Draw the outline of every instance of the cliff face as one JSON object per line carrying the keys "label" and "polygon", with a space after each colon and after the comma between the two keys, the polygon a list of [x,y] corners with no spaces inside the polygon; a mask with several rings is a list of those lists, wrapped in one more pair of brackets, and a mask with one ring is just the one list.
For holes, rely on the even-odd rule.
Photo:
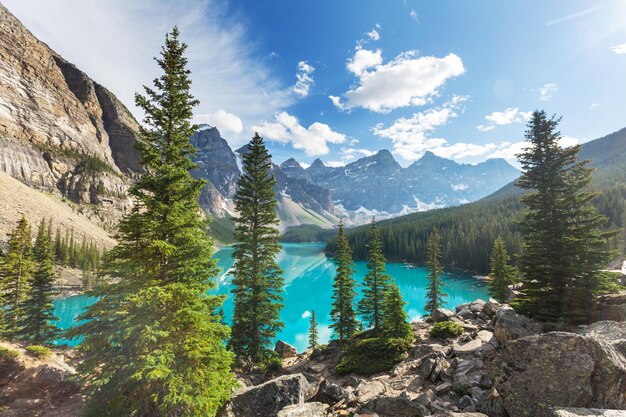
{"label": "cliff face", "polygon": [[82,203],[101,205],[100,211],[114,219],[125,210],[127,203],[125,196],[130,180],[141,170],[138,154],[134,147],[138,137],[139,126],[130,113],[108,90],[95,82],[32,35],[7,9],[0,5],[0,169],[29,186]]}

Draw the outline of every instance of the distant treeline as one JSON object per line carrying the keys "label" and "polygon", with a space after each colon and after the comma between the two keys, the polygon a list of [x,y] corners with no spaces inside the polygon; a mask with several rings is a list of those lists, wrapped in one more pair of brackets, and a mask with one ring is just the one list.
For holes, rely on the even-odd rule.
{"label": "distant treeline", "polygon": [[[419,263],[424,263],[427,236],[434,227],[439,229],[444,250],[444,255],[442,261],[445,266],[469,270],[484,274],[488,274],[492,243],[500,235],[505,240],[508,253],[521,253],[521,233],[516,223],[525,207],[520,200],[522,192],[511,185],[498,194],[470,204],[418,213],[379,222],[380,235],[383,242],[383,250],[387,259]],[[626,234],[623,229],[626,224],[626,183],[614,183],[608,187],[603,180],[602,188],[596,187],[598,194],[593,201],[595,207],[608,218],[607,228],[622,228],[621,234],[612,242],[612,247],[626,254]],[[347,230],[347,235],[356,259],[366,259],[367,226],[361,226]],[[327,246],[327,252],[335,253],[335,244],[332,237]],[[295,231],[290,234],[292,238],[299,231]],[[302,235],[307,235],[304,229]]]}

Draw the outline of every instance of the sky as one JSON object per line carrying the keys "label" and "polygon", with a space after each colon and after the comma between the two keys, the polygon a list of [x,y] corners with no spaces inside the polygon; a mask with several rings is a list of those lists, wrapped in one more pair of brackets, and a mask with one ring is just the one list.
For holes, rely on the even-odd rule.
{"label": "sky", "polygon": [[33,34],[100,83],[113,91],[140,121],[144,115],[134,105],[134,95],[159,74],[154,58],[158,53],[166,32],[177,24],[188,47],[189,66],[192,72],[192,92],[200,101],[194,121],[216,126],[234,149],[246,143],[256,130],[265,138],[276,163],[294,157],[305,166],[318,157],[328,165],[339,166],[388,148],[405,167],[428,151],[459,162],[475,163],[500,156],[513,163],[523,144],[525,125],[533,109],[543,109],[562,118],[560,125],[564,146],[585,142],[626,127],[626,0],[509,0],[384,0],[315,0],[181,0],[1,0]]}

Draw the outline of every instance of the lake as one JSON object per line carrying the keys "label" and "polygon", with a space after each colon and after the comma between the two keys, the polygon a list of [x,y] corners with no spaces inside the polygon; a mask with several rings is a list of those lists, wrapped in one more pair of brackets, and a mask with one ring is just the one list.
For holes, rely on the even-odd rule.
{"label": "lake", "polygon": [[[332,283],[335,271],[335,262],[324,254],[324,245],[319,243],[300,243],[298,244],[284,244],[277,260],[283,271],[285,286],[283,296],[285,305],[281,312],[281,318],[285,326],[278,338],[292,344],[300,351],[306,350],[308,342],[308,328],[311,311],[315,310],[319,326],[320,343],[326,343],[332,336],[329,318],[331,306]],[[406,310],[411,320],[419,318],[423,314],[424,310],[427,281],[427,271],[425,267],[393,262],[388,262],[387,273],[394,278],[407,302]],[[451,307],[480,298],[487,300],[489,296],[485,283],[476,279],[469,273],[447,271],[443,276],[447,292],[446,306]],[[234,300],[230,297],[231,277],[228,272],[233,265],[232,247],[224,247],[214,254],[222,273],[218,276],[216,293],[228,295],[223,307],[227,322],[231,320]],[[84,308],[92,303],[93,299],[83,295],[55,299],[55,315],[60,318],[58,325],[65,330],[74,325],[74,320]],[[366,273],[366,262],[358,260],[355,264],[355,276],[359,284]],[[60,340],[59,342],[75,345],[77,341]]]}

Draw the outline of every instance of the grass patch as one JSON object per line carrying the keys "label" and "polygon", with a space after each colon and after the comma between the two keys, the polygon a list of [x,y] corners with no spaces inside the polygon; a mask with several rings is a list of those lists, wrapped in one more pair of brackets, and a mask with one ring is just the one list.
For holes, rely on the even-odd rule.
{"label": "grass patch", "polygon": [[463,326],[459,323],[449,321],[447,322],[441,322],[434,325],[430,330],[429,334],[431,337],[443,339],[456,337],[462,334],[464,330]]}
{"label": "grass patch", "polygon": [[378,337],[372,337],[356,340],[345,347],[342,358],[336,368],[336,372],[341,375],[352,373],[364,375],[368,375],[389,370],[397,363],[405,359],[412,340],[409,338],[392,338],[380,336]]}
{"label": "grass patch", "polygon": [[0,346],[0,359],[15,359],[19,356],[19,352],[16,351],[11,349],[5,348]]}
{"label": "grass patch", "polygon": [[27,346],[25,349],[28,353],[35,357],[42,359],[48,357],[52,355],[52,351],[48,348],[43,346],[37,345],[33,345],[31,346]]}

